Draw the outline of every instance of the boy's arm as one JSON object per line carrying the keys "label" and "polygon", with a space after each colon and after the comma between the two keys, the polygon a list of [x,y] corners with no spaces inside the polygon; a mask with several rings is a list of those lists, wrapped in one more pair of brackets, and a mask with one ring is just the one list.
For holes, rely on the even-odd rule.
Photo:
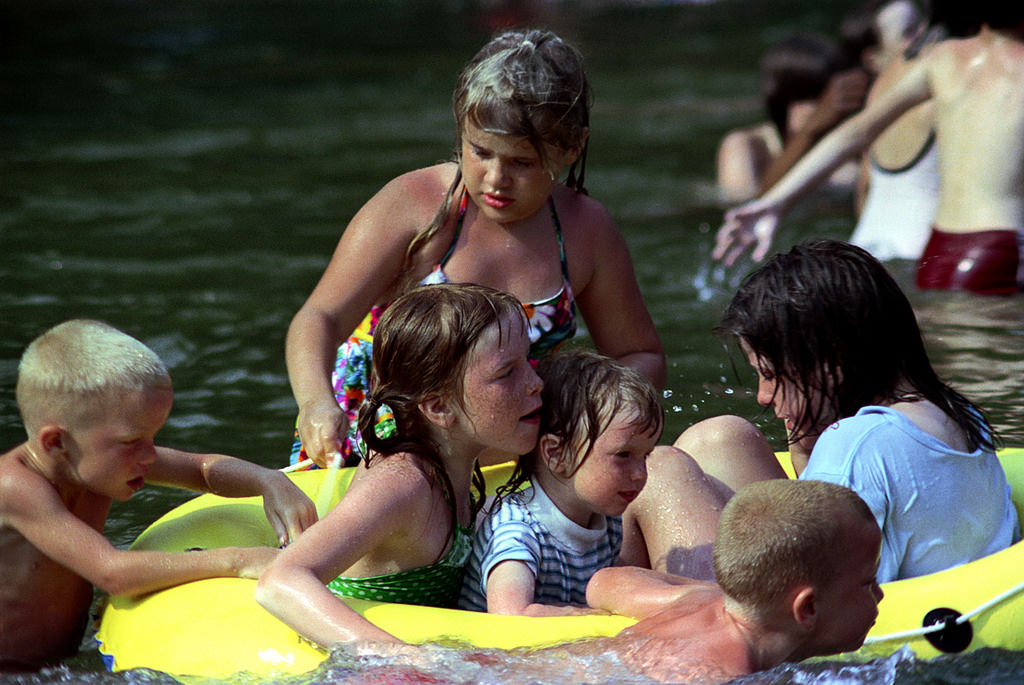
{"label": "boy's arm", "polygon": [[700,588],[705,588],[714,584],[637,567],[622,566],[602,568],[591,579],[587,587],[587,601],[591,607],[634,618],[641,619],[662,609]]}
{"label": "boy's arm", "polygon": [[930,97],[929,66],[922,56],[893,86],[867,107],[835,128],[797,162],[792,169],[760,198],[726,213],[725,220],[716,237],[716,245],[712,255],[714,259],[724,259],[730,266],[750,247],[754,248],[752,258],[758,262],[767,255],[782,215],[802,196],[828,177],[843,161],[867,147],[881,131],[904,112]]}
{"label": "boy's arm", "polygon": [[535,576],[527,564],[521,561],[507,560],[495,565],[488,576],[486,585],[487,605],[488,613],[529,616],[550,616],[595,613],[593,609],[564,605],[547,605],[534,602],[535,588]]}
{"label": "boy's arm", "polygon": [[[0,485],[0,522],[14,528],[37,550],[109,594],[136,595],[189,581],[218,576],[257,578],[277,552],[271,548],[244,548],[232,547],[183,553],[118,550],[101,533],[70,512],[51,485],[40,476],[33,474],[27,478],[20,478],[16,488],[7,483]],[[97,498],[95,510],[105,512],[110,501],[88,493],[82,496]]]}
{"label": "boy's arm", "polygon": [[218,454],[199,454],[157,446],[157,460],[151,465],[146,480],[155,484],[170,485],[230,497],[262,496],[265,512],[281,544],[287,544],[317,520],[315,507],[311,500],[283,473],[234,457]]}

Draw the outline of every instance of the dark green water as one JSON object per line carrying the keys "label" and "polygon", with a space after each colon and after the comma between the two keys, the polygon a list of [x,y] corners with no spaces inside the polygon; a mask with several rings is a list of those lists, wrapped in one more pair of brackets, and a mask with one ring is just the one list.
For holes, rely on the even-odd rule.
{"label": "dark green water", "polygon": [[[725,130],[760,119],[755,62],[764,46],[801,27],[833,32],[848,3],[825,0],[721,0],[692,4],[569,2],[473,4],[469,2],[241,0],[174,2],[44,0],[33,3],[0,3],[0,439],[4,448],[24,439],[13,398],[16,364],[23,347],[44,328],[74,315],[104,319],[146,341],[170,364],[177,402],[160,440],[181,448],[232,453],[272,467],[286,464],[295,410],[283,365],[283,340],[287,324],[318,278],[349,216],[391,176],[450,156],[453,132],[448,103],[455,73],[496,27],[512,22],[549,26],[577,44],[587,57],[595,98],[587,179],[589,190],[615,215],[631,247],[639,278],[669,356],[666,435],[674,435],[699,418],[728,411],[754,418],[777,440],[782,432],[762,415],[720,343],[708,332],[748,264],[728,271],[709,265],[710,241],[723,212],[714,190],[714,152]],[[1019,409],[1024,365],[1024,300],[910,292],[938,369],[985,408],[1008,444],[1024,444],[1024,417]],[[1024,667],[1019,653],[986,652],[928,665],[905,657],[840,673],[809,666],[781,670],[762,682],[1005,682]],[[846,237],[854,225],[849,197],[817,197],[792,214],[777,246],[811,235]],[[150,487],[113,511],[107,531],[116,544],[127,545],[153,519],[185,498],[183,494]],[[87,652],[68,668],[13,682],[138,682],[146,677],[98,674],[94,654]],[[891,267],[910,289],[912,265],[896,263]]]}

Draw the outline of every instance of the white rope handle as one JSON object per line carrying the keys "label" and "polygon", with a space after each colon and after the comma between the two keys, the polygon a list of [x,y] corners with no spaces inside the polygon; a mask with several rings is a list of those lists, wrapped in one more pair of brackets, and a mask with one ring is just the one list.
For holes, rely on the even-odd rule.
{"label": "white rope handle", "polygon": [[[942,630],[946,627],[946,623],[941,621],[925,627],[878,636],[869,636],[864,640],[865,645],[895,640],[901,640],[918,637]],[[1024,591],[1024,581],[982,604],[971,611],[961,615],[954,621],[958,625],[963,624],[979,614],[1017,594]]]}

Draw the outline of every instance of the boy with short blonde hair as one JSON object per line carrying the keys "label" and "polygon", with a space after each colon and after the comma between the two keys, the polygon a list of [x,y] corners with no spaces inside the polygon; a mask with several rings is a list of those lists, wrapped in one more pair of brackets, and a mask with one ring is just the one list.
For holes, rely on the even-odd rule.
{"label": "boy with short blonde hair", "polygon": [[188,581],[215,576],[257,577],[276,552],[270,548],[224,548],[185,553],[118,550],[101,534],[113,500],[126,501],[147,481],[236,497],[263,495],[266,514],[282,543],[298,535],[317,518],[312,502],[281,473],[226,455],[189,453],[155,445],[153,439],[168,417],[173,400],[172,382],[163,361],[141,342],[99,321],[70,320],[45,332],[28,346],[20,362],[16,395],[28,439],[0,456],[0,651],[0,672],[36,670],[77,652],[96,586],[111,594],[139,594]]}
{"label": "boy with short blonde hair", "polygon": [[882,534],[869,509],[852,490],[827,482],[777,479],[753,483],[739,490],[724,508],[713,548],[717,585],[635,567],[610,567],[597,572],[586,589],[590,606],[641,619],[612,639],[625,662],[650,677],[673,681],[699,679],[703,682],[721,682],[790,661],[859,649],[875,619],[882,594],[875,580]]}

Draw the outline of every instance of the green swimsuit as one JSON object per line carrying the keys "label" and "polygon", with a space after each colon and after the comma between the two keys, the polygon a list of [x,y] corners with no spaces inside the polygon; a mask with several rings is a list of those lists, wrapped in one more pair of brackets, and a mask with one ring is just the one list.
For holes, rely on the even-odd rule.
{"label": "green swimsuit", "polygon": [[393,574],[360,578],[339,576],[326,585],[333,593],[340,596],[379,601],[441,607],[455,607],[458,600],[464,573],[472,548],[472,529],[460,526],[455,523],[451,548],[442,559],[428,566],[404,570]]}

